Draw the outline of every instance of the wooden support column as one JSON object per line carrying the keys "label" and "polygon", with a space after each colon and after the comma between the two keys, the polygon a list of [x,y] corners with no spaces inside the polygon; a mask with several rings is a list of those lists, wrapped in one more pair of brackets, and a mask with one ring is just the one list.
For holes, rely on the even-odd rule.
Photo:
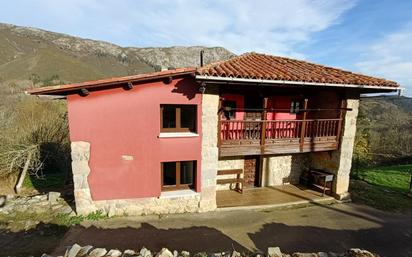
{"label": "wooden support column", "polygon": [[300,152],[303,152],[304,140],[306,129],[306,122],[307,114],[308,100],[306,97],[304,100],[304,111],[302,125],[301,129],[300,142]]}
{"label": "wooden support column", "polygon": [[266,124],[267,118],[267,110],[268,98],[264,96],[263,101],[262,121],[261,132],[261,143],[260,141],[261,147],[261,153],[259,156],[259,184],[260,188],[262,186],[263,166],[263,155],[265,150],[266,138],[266,128],[267,122]]}
{"label": "wooden support column", "polygon": [[263,108],[262,115],[261,120],[262,118],[261,135],[261,150],[263,151],[264,149],[266,137],[266,129],[267,111],[267,107],[268,99],[266,96],[263,100]]}
{"label": "wooden support column", "polygon": [[343,97],[341,100],[340,106],[339,123],[338,121],[337,135],[336,142],[338,142],[340,147],[340,136],[342,128],[343,122],[343,118],[346,111],[346,101]]}
{"label": "wooden support column", "polygon": [[218,110],[218,114],[217,112],[218,117],[218,121],[217,136],[217,146],[219,147],[219,151],[220,153],[221,139],[221,131],[222,127],[221,122],[222,111],[223,99],[222,97],[219,97]]}

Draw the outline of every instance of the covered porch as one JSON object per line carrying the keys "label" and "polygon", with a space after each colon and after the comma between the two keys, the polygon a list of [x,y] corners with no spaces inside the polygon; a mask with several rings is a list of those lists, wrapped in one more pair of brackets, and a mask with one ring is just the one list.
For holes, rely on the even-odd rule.
{"label": "covered porch", "polygon": [[302,153],[337,150],[339,146],[339,141],[345,114],[350,109],[346,108],[345,98],[337,92],[325,90],[320,91],[314,90],[302,93],[293,88],[274,89],[270,88],[254,88],[246,87],[240,88],[225,87],[221,88],[218,118],[218,137],[219,157],[254,155],[268,155],[281,154]]}
{"label": "covered porch", "polygon": [[284,207],[314,203],[327,203],[332,202],[336,199],[328,195],[322,196],[322,193],[302,186],[289,184],[289,185],[254,188],[248,188],[244,190],[242,194],[232,190],[221,190],[216,192],[216,200],[218,208],[228,208],[269,207]]}

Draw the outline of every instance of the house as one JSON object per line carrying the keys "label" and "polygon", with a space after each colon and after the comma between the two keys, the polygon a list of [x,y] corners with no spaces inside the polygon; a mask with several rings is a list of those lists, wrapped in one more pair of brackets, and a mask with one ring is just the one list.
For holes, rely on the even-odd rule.
{"label": "house", "polygon": [[64,96],[67,100],[72,157],[72,165],[76,210],[81,215],[100,209],[115,214],[171,213],[209,211],[216,209],[216,191],[229,189],[229,184],[217,184],[217,176],[231,170],[240,170],[242,174],[227,172],[226,181],[235,181],[234,176],[241,175],[245,187],[263,187],[298,183],[301,172],[309,167],[325,170],[334,174],[332,189],[333,195],[340,200],[347,197],[360,93],[393,92],[399,90],[399,85],[395,82],[292,59],[255,53],[248,53],[237,57],[198,68],[182,68],[132,76],[99,80],[73,84],[29,89],[28,94],[36,95]]}

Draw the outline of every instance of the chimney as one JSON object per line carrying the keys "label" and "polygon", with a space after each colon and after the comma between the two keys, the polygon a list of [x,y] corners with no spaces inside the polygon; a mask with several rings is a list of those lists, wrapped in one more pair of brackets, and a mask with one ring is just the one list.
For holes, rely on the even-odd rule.
{"label": "chimney", "polygon": [[203,60],[204,50],[201,50],[200,53],[200,67],[203,67],[204,63]]}

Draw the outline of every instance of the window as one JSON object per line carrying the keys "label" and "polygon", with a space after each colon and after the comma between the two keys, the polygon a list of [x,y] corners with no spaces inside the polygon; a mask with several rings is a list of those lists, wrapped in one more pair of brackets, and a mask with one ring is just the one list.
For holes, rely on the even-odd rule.
{"label": "window", "polygon": [[161,105],[161,132],[196,132],[196,126],[197,116],[196,105]]}
{"label": "window", "polygon": [[225,118],[229,120],[231,119],[235,119],[236,114],[234,109],[236,109],[236,102],[234,101],[225,100],[224,102],[223,100],[223,106],[224,114]]}
{"label": "window", "polygon": [[298,114],[300,111],[300,102],[296,100],[292,100],[291,102],[290,113],[293,114]]}
{"label": "window", "polygon": [[194,188],[195,181],[196,167],[196,161],[182,161],[178,162],[163,162],[161,167],[162,179],[162,191],[175,190]]}

